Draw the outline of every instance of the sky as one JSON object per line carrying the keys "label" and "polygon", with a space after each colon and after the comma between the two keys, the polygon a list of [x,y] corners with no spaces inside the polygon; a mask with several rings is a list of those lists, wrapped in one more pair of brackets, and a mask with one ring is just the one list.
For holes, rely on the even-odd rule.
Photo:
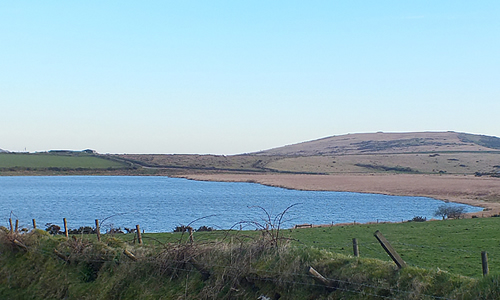
{"label": "sky", "polygon": [[12,151],[44,151],[54,149],[93,149],[101,153],[156,153],[231,154],[248,153],[335,135],[364,132],[455,131],[500,136],[500,1],[350,1],[188,1],[0,1],[0,148]]}

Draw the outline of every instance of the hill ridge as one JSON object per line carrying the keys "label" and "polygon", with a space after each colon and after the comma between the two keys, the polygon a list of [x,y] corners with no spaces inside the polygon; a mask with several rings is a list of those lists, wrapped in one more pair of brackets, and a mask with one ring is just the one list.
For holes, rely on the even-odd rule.
{"label": "hill ridge", "polygon": [[431,152],[465,152],[496,151],[500,150],[500,138],[493,136],[482,135],[450,131],[444,132],[416,132],[388,133],[384,132],[368,133],[358,133],[332,136],[270,149],[253,153],[253,155],[273,155],[296,156],[337,155],[346,154],[381,154]]}

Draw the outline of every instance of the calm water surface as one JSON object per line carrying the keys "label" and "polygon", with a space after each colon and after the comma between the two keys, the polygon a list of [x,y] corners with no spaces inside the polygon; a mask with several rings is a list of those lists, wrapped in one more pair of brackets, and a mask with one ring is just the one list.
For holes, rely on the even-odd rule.
{"label": "calm water surface", "polygon": [[[300,191],[271,187],[250,183],[204,182],[164,177],[101,176],[37,176],[35,177],[0,177],[0,226],[6,226],[10,217],[20,220],[20,226],[30,227],[32,219],[36,219],[39,228],[48,223],[61,225],[63,217],[68,219],[68,227],[93,226],[95,218],[101,220],[103,229],[114,227],[134,227],[137,223],[147,232],[172,231],[175,226],[195,221],[192,225],[195,229],[203,225],[223,229],[234,227],[239,230],[241,222],[257,222],[263,225],[268,217],[265,212],[256,206],[262,207],[273,218],[290,206],[296,204],[284,215],[284,228],[303,223],[323,224],[348,222],[391,221],[407,220],[417,216],[432,218],[435,209],[445,202],[423,197],[407,197],[341,192]],[[448,204],[464,206],[467,212],[481,211],[481,208],[458,204]],[[250,224],[242,223],[243,228],[254,229]]]}

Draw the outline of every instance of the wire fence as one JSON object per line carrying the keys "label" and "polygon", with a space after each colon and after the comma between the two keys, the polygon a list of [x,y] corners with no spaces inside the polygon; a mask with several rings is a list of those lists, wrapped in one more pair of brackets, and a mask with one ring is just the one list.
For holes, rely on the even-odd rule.
{"label": "wire fence", "polygon": [[[415,292],[388,287],[383,285],[377,285],[337,279],[331,278],[327,278],[330,282],[334,283],[337,290],[384,299],[400,299],[396,295],[411,295]],[[323,287],[325,286],[314,282],[315,278],[311,275],[306,273],[289,273],[295,280],[279,278],[274,278],[276,275],[276,270],[249,269],[249,273],[257,273],[264,274],[264,276],[254,277],[247,277],[254,280],[268,281],[280,284],[302,285],[313,287]],[[434,251],[438,250],[444,252],[456,252],[479,257],[477,250],[449,247],[434,244],[428,244],[424,245],[420,244],[406,243],[399,241],[394,241],[391,243],[403,252],[409,249],[421,251],[425,250]],[[359,241],[358,245],[363,253],[377,253],[376,257],[388,257],[381,249],[380,243],[376,241],[371,242]],[[318,241],[322,249],[330,250],[334,252],[339,249],[346,251],[353,248],[353,243],[329,241]],[[53,252],[28,247],[27,251],[33,251],[46,256],[54,256]],[[199,272],[194,268],[182,268],[171,266],[172,270],[187,272]],[[165,247],[165,243],[160,240],[153,237],[144,236],[143,239],[151,241]],[[230,270],[235,267],[230,264],[226,265],[212,265],[210,266]],[[134,235],[129,238],[123,238],[124,243],[136,243],[136,236]],[[442,296],[419,294],[423,296],[434,299],[450,299]],[[33,220],[33,225],[26,223],[16,224],[21,228],[34,227],[35,222]],[[88,262],[103,263],[110,261],[105,259],[97,259],[93,258]],[[423,268],[429,267],[419,265],[417,261],[410,261],[408,265]],[[153,262],[156,258],[141,257],[138,261],[146,261]],[[174,260],[172,264],[177,265],[185,263],[185,260]],[[388,295],[383,295],[372,291],[381,291],[386,290]],[[119,263],[131,264],[136,263],[131,261],[124,260]],[[17,231],[18,228],[14,229],[11,224],[11,231]],[[296,243],[310,246],[310,243],[307,244],[298,242]],[[213,242],[208,239],[200,242]]]}
{"label": "wire fence", "polygon": [[[327,279],[335,285],[335,290],[383,299],[401,299],[401,295],[416,296],[415,292],[399,289],[392,288],[387,286],[370,284],[331,278]],[[261,276],[246,276],[246,280],[264,281],[282,285],[284,284],[306,286],[321,289],[325,288],[324,284],[315,283],[315,277],[306,273],[287,273],[288,277],[294,277],[295,280],[279,278],[274,278],[278,274],[275,270],[247,269],[247,273],[259,274]],[[126,264],[130,265],[142,262],[157,262],[157,258],[153,257],[143,257],[136,261],[121,260],[119,264]],[[173,271],[179,271],[186,274],[200,272],[194,268],[170,266],[167,268]],[[50,251],[36,248],[27,247],[27,251],[37,253],[41,255],[53,257],[54,253]],[[241,271],[236,267],[232,265],[211,264],[211,268],[221,268],[230,271]],[[421,293],[417,296],[431,299],[454,300],[451,298]],[[89,263],[105,263],[110,261],[105,259],[85,259]],[[187,262],[184,260],[174,260],[170,263],[181,265]],[[392,296],[375,293],[375,291],[388,291]]]}

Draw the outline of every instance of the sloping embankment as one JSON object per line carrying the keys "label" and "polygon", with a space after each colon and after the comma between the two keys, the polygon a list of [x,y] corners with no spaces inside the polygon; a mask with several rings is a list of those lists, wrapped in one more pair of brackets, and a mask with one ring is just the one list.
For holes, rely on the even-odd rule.
{"label": "sloping embankment", "polygon": [[[307,247],[293,247],[272,232],[265,231],[261,238],[232,242],[224,241],[205,243],[180,243],[156,246],[131,245],[113,237],[105,237],[101,243],[82,236],[69,238],[49,236],[39,229],[26,234],[17,234],[2,230],[0,234],[0,295],[2,299],[255,299],[370,299],[498,299],[500,295],[499,276],[487,277],[479,280],[452,274],[438,270],[429,270],[410,267],[398,269],[394,264],[373,259],[355,258]],[[311,266],[328,279],[326,284],[318,280],[308,271]]]}

